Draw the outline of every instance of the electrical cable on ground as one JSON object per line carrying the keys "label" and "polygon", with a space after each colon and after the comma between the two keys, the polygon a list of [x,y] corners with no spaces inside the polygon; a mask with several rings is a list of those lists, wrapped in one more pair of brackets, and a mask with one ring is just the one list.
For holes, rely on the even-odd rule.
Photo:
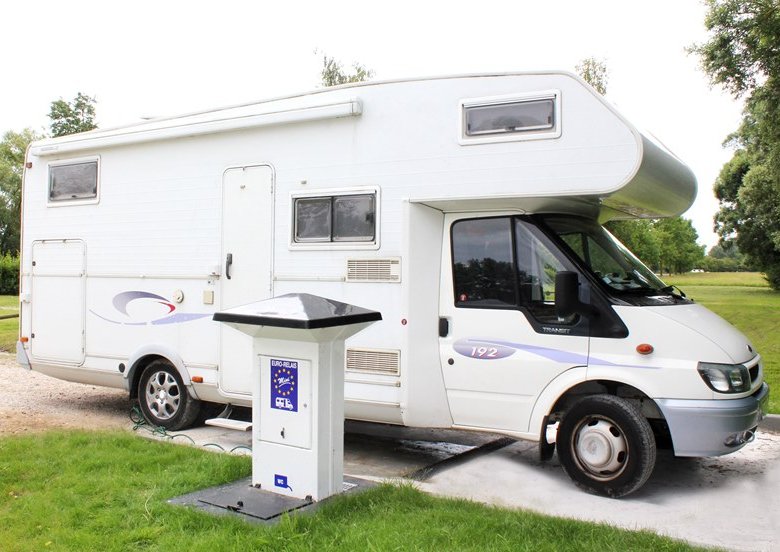
{"label": "electrical cable on ground", "polygon": [[[140,429],[147,431],[154,436],[172,441],[177,438],[185,438],[190,441],[193,446],[198,446],[196,442],[188,435],[181,433],[169,433],[167,429],[161,426],[156,426],[149,424],[143,416],[138,405],[135,403],[129,413],[129,417],[133,425],[132,430],[137,431]],[[233,453],[240,449],[245,449],[251,453],[252,448],[244,445],[238,445],[228,450],[216,443],[205,443],[200,447],[214,447],[223,452]]]}

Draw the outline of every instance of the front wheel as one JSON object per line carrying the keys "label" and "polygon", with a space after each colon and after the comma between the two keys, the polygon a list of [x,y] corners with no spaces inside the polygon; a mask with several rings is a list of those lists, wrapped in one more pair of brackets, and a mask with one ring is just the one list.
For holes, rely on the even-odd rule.
{"label": "front wheel", "polygon": [[616,498],[627,495],[637,490],[647,481],[653,470],[656,458],[656,447],[653,432],[647,420],[633,404],[625,399],[610,395],[594,395],[584,397],[575,402],[564,416],[558,431],[557,444],[559,459],[566,472],[577,485],[591,493]]}
{"label": "front wheel", "polygon": [[148,423],[170,430],[178,430],[191,426],[197,418],[200,411],[201,403],[189,395],[177,370],[166,361],[158,360],[149,364],[144,370],[140,378],[138,386],[138,399],[141,412]]}

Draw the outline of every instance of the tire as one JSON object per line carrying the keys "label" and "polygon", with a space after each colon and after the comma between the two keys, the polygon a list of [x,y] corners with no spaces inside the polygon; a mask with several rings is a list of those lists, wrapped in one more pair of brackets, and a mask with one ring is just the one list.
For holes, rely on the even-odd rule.
{"label": "tire", "polygon": [[186,428],[192,425],[198,417],[201,407],[200,401],[192,398],[189,394],[178,371],[166,361],[158,360],[149,364],[144,370],[139,380],[137,396],[141,412],[145,419],[149,424],[171,430],[178,430]]}
{"label": "tire", "polygon": [[652,473],[656,458],[656,448],[654,435],[651,426],[638,409],[628,400],[610,395],[594,395],[581,398],[573,404],[562,420],[558,430],[557,445],[559,459],[569,477],[581,488],[594,494],[616,498],[628,495],[642,487]]}

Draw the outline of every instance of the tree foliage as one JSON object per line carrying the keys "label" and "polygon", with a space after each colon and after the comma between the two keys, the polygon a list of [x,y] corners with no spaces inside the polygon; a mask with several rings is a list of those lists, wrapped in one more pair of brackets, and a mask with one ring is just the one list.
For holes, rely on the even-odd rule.
{"label": "tree foliage", "polygon": [[374,76],[374,71],[358,63],[353,63],[352,68],[354,73],[347,73],[340,62],[333,58],[323,54],[323,67],[321,71],[321,82],[324,87],[333,86],[370,80]]}
{"label": "tree foliage", "polygon": [[0,254],[18,254],[20,237],[20,220],[21,188],[26,151],[31,142],[42,137],[29,128],[19,132],[8,131],[4,135],[0,145]]}
{"label": "tree foliage", "polygon": [[78,92],[76,97],[70,102],[60,99],[52,102],[50,108],[49,117],[51,121],[51,128],[52,136],[57,137],[92,130],[98,127],[94,122],[95,116],[95,98],[90,97]]}
{"label": "tree foliage", "polygon": [[680,217],[651,220],[644,219],[623,221],[613,221],[606,224],[607,229],[647,265],[654,271],[661,274],[687,272],[700,266],[704,258],[704,247],[697,244],[698,235],[690,220]]}
{"label": "tree foliage", "polygon": [[710,33],[709,39],[691,50],[700,56],[702,69],[709,75],[712,83],[722,86],[734,96],[745,100],[742,124],[727,142],[736,148],[733,158],[723,166],[714,188],[721,207],[715,219],[715,228],[725,243],[734,239],[750,263],[765,273],[770,285],[780,291],[780,4],[775,0],[707,0],[708,11],[704,24]]}
{"label": "tree foliage", "polygon": [[608,71],[605,61],[592,57],[588,57],[580,61],[575,67],[578,74],[588,83],[601,94],[605,95],[607,90],[608,76]]}

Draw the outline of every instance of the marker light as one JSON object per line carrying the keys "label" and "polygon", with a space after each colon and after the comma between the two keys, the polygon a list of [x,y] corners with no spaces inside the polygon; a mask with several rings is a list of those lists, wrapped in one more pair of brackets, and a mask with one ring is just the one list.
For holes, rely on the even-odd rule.
{"label": "marker light", "polygon": [[193,376],[192,378],[191,376],[191,381],[194,383],[203,383],[203,377],[201,376]]}
{"label": "marker light", "polygon": [[652,353],[653,353],[654,349],[652,345],[645,343],[641,344],[639,344],[636,348],[637,353],[638,353],[642,355],[648,355]]}

